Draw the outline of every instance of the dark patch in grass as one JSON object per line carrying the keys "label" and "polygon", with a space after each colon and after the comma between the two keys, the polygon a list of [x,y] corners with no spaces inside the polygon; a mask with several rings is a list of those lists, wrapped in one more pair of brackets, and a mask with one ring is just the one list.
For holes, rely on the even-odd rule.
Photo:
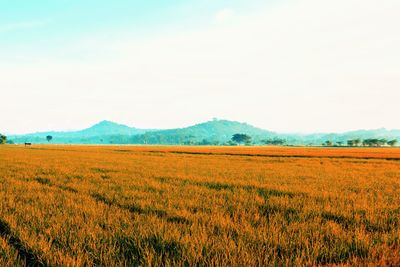
{"label": "dark patch in grass", "polygon": [[[149,209],[151,208],[144,209],[140,207],[130,205],[129,207],[128,205],[128,209],[130,212],[137,213],[143,215],[154,215],[158,217],[159,218],[164,219],[168,222],[170,223],[183,224],[191,224],[191,221],[183,217],[179,216],[175,216],[169,215],[166,211],[157,209]],[[123,208],[127,208],[123,206],[122,206],[119,207]]]}
{"label": "dark patch in grass", "polygon": [[185,224],[189,224],[192,222],[191,221],[183,217],[177,216],[170,216],[166,211],[162,210],[146,208],[146,209],[134,204],[124,205],[117,203],[113,200],[111,200],[108,198],[98,193],[92,193],[91,195],[96,201],[101,202],[107,205],[112,206],[119,207],[117,208],[128,210],[129,212],[141,215],[154,215],[159,218],[171,223]]}
{"label": "dark patch in grass", "polygon": [[0,234],[3,238],[8,239],[8,243],[17,251],[18,251],[19,257],[23,260],[24,264],[24,266],[45,266],[45,264],[41,261],[39,256],[23,243],[18,236],[14,234],[10,227],[8,223],[2,219],[0,219]]}
{"label": "dark patch in grass", "polygon": [[228,230],[228,234],[227,232],[228,237],[237,243],[237,242],[239,238],[239,234],[237,230],[232,228],[231,228]]}
{"label": "dark patch in grass", "polygon": [[97,173],[106,174],[115,172],[117,171],[109,169],[101,168],[91,168],[90,170]]}
{"label": "dark patch in grass", "polygon": [[58,249],[66,249],[65,245],[58,236],[57,236],[52,239],[49,238],[48,242],[52,244],[50,245]]}
{"label": "dark patch in grass", "polygon": [[329,212],[323,212],[322,211],[321,216],[324,221],[332,221],[343,226],[346,229],[348,229],[354,225],[355,225],[355,220],[353,219],[348,218],[342,215],[336,214]]}
{"label": "dark patch in grass", "polygon": [[168,183],[171,178],[167,177],[154,177],[154,179],[162,183]]}
{"label": "dark patch in grass", "polygon": [[[51,179],[46,178],[36,177],[34,180],[41,184],[46,185],[50,187],[54,186],[53,182],[52,184],[50,180]],[[64,185],[59,185],[58,188],[64,191],[67,191],[73,193],[78,193],[78,190],[75,189],[71,187]]]}
{"label": "dark patch in grass", "polygon": [[321,218],[323,223],[330,221],[334,222],[342,226],[347,231],[355,229],[358,227],[363,228],[368,232],[373,233],[387,233],[396,229],[400,226],[400,218],[395,216],[389,217],[380,223],[373,223],[364,216],[357,220],[354,216],[350,218],[343,215],[324,211],[320,212],[313,211],[305,214],[301,214],[301,212],[293,208],[289,207],[281,207],[283,206],[265,204],[259,207],[259,211],[261,215],[267,216],[268,220],[272,216],[276,216],[277,214],[281,214],[286,222],[290,223],[293,222],[304,222],[311,221],[317,218]]}
{"label": "dark patch in grass", "polygon": [[392,215],[399,216],[400,214],[400,208],[397,208],[393,209],[388,209],[381,211],[387,214]]}
{"label": "dark patch in grass", "polygon": [[51,179],[39,177],[35,177],[37,178],[34,178],[34,180],[41,184],[51,186],[52,184],[50,180]]}
{"label": "dark patch in grass", "polygon": [[111,176],[104,174],[103,173],[100,177],[105,180],[107,180],[111,179]]}
{"label": "dark patch in grass", "polygon": [[158,189],[154,187],[147,185],[145,186],[144,187],[144,191],[147,192],[156,193],[160,194],[164,191],[159,189]]}
{"label": "dark patch in grass", "polygon": [[53,175],[53,176],[57,175],[57,174],[56,170],[52,169],[39,169],[36,173],[36,175],[40,176],[41,175],[45,175],[43,176],[49,175]]}
{"label": "dark patch in grass", "polygon": [[67,191],[73,193],[78,193],[78,190],[75,189],[71,187],[63,185],[61,185],[57,187],[60,188],[62,190]]}
{"label": "dark patch in grass", "polygon": [[144,240],[144,242],[151,246],[153,248],[157,255],[162,257],[162,262],[166,262],[168,260],[167,259],[173,262],[179,261],[181,257],[182,253],[182,248],[179,242],[172,240],[163,240],[161,236],[156,235],[152,235],[154,236],[149,237]]}
{"label": "dark patch in grass", "polygon": [[142,215],[155,215],[162,218],[166,217],[167,215],[166,211],[154,209],[145,209],[139,206],[134,204],[126,205],[116,204],[119,208],[128,210],[132,213],[136,213]]}
{"label": "dark patch in grass", "polygon": [[116,237],[115,238],[116,244],[119,249],[119,251],[118,255],[125,259],[128,259],[129,264],[127,265],[132,266],[139,266],[144,264],[144,257],[143,252],[139,249],[140,245],[135,239],[124,236],[118,236]]}
{"label": "dark patch in grass", "polygon": [[[197,186],[201,186],[201,183],[196,182],[192,180],[175,177],[155,177],[153,178],[161,183],[170,184],[176,186],[193,185]],[[159,189],[158,191],[160,191]]]}
{"label": "dark patch in grass", "polygon": [[[270,199],[268,198],[272,196],[277,197],[287,197],[292,198],[296,196],[296,193],[291,192],[287,192],[274,189],[271,189],[257,188],[257,193],[262,197],[265,199]],[[301,194],[297,193],[297,194],[302,195],[304,194]]]}
{"label": "dark patch in grass", "polygon": [[196,183],[197,185],[209,188],[210,189],[219,191],[222,190],[231,190],[231,191],[235,189],[235,185],[229,184],[220,183],[216,182],[206,182],[200,183]]}
{"label": "dark patch in grass", "polygon": [[[341,240],[335,237],[331,239],[324,240],[324,246],[318,251],[316,255],[312,255],[311,265],[325,266],[326,265],[338,265],[347,263],[353,258],[364,259],[368,257],[369,252],[368,245],[361,242],[355,240],[347,241]],[[288,264],[287,260],[290,259],[292,260],[301,253],[308,249],[303,245],[305,244],[293,242],[285,246],[277,244],[272,249],[276,258],[280,262],[286,262],[286,265],[295,266],[295,262],[291,262]],[[279,266],[282,264],[278,264]]]}
{"label": "dark patch in grass", "polygon": [[148,209],[144,212],[148,214],[153,214],[157,216],[158,217],[163,218],[167,218],[168,215],[166,211],[162,210],[154,209]]}
{"label": "dark patch in grass", "polygon": [[241,186],[243,185],[228,184],[216,182],[196,182],[192,184],[194,184],[200,186],[206,187],[210,189],[219,191],[224,190],[230,190],[232,191],[236,189],[243,189],[247,191],[249,191],[256,190],[259,195],[265,199],[267,199],[272,196],[281,197],[287,197],[292,198],[296,196],[306,196],[306,194],[302,193],[298,193],[282,191],[274,189],[267,189],[249,185]]}
{"label": "dark patch in grass", "polygon": [[177,216],[168,216],[170,217],[166,217],[166,221],[170,223],[179,224],[187,224],[187,225],[191,224],[191,221],[183,217]]}
{"label": "dark patch in grass", "polygon": [[128,260],[128,266],[140,266],[144,265],[145,256],[143,248],[147,247],[151,247],[159,257],[161,257],[163,263],[169,262],[170,263],[176,263],[181,260],[183,254],[182,250],[182,246],[179,242],[172,240],[164,240],[161,236],[153,235],[146,238],[137,240],[133,238],[125,236],[119,236],[115,237],[116,246],[119,248],[119,255],[123,258]]}
{"label": "dark patch in grass", "polygon": [[75,179],[82,180],[84,178],[83,175],[79,175],[75,174],[76,175],[67,175],[66,178],[69,179]]}
{"label": "dark patch in grass", "polygon": [[357,220],[356,218],[352,217],[350,218],[339,214],[335,214],[330,212],[322,212],[320,215],[324,221],[332,221],[342,226],[345,230],[353,229],[359,226],[360,227],[364,226],[366,231],[372,233],[387,233],[392,231],[396,229],[400,226],[400,220],[398,216],[390,216],[385,219],[381,222],[377,223],[374,223],[368,220],[365,215],[365,211],[356,211],[355,213],[361,216],[361,218]]}
{"label": "dark patch in grass", "polygon": [[193,213],[197,213],[201,212],[204,213],[211,214],[212,211],[211,208],[205,207],[193,207],[188,209]]}
{"label": "dark patch in grass", "polygon": [[275,205],[271,205],[265,204],[267,205],[264,205],[259,208],[260,214],[261,214],[268,217],[272,216],[276,216],[277,214],[281,214],[288,223],[293,222],[297,222],[301,220],[300,216],[299,211],[294,208],[288,208],[280,206]]}
{"label": "dark patch in grass", "polygon": [[143,210],[140,206],[134,205],[125,206],[117,205],[121,208],[129,210],[132,213],[143,214],[145,213],[144,208]]}
{"label": "dark patch in grass", "polygon": [[196,186],[205,187],[209,189],[218,191],[227,190],[233,191],[237,189],[242,189],[248,191],[255,191],[262,197],[266,200],[272,196],[279,197],[286,197],[293,198],[297,196],[305,197],[307,194],[300,192],[294,192],[282,191],[274,189],[270,189],[249,185],[231,184],[216,182],[198,182],[187,179],[180,179],[168,177],[155,177],[155,179],[163,183],[172,183],[172,181],[179,181],[183,184],[195,185]]}
{"label": "dark patch in grass", "polygon": [[202,183],[196,183],[196,185],[204,186],[210,189],[217,190],[217,191],[224,190],[229,190],[233,191],[235,189],[243,189],[247,191],[249,191],[256,190],[258,194],[262,197],[267,200],[268,198],[272,196],[279,197],[287,197],[292,198],[296,196],[306,196],[306,194],[302,193],[297,193],[277,190],[275,189],[270,189],[262,188],[250,185],[244,185],[246,186],[231,184],[227,184],[215,182],[206,182]]}
{"label": "dark patch in grass", "polygon": [[346,242],[338,240],[334,240],[332,245],[332,241],[325,247],[320,251],[316,258],[317,263],[323,265],[336,264],[340,264],[348,262],[351,258],[356,257],[362,259],[366,258],[368,256],[369,252],[368,248],[364,245],[354,240],[350,242]]}
{"label": "dark patch in grass", "polygon": [[221,225],[214,225],[212,229],[212,231],[213,235],[221,237],[225,236],[230,239],[236,242],[237,242],[239,238],[239,234],[237,230],[233,228],[229,227],[224,229]]}
{"label": "dark patch in grass", "polygon": [[109,206],[114,204],[113,201],[110,200],[104,196],[98,193],[92,193],[91,195],[96,201],[101,202],[107,205],[109,205]]}
{"label": "dark patch in grass", "polygon": [[367,231],[372,232],[379,232],[388,233],[394,230],[395,230],[399,229],[400,225],[400,217],[395,215],[390,215],[390,216],[377,223],[374,224],[368,221],[364,221],[365,228]]}

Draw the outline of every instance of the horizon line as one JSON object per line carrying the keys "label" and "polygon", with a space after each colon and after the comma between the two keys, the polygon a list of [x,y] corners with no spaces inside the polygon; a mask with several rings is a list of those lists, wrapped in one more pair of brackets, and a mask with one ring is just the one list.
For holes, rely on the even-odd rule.
{"label": "horizon line", "polygon": [[51,132],[60,133],[76,132],[91,128],[103,122],[107,122],[141,130],[154,130],[158,131],[178,129],[182,129],[195,126],[197,125],[215,121],[224,121],[235,122],[249,125],[256,128],[267,131],[279,134],[290,134],[301,135],[324,134],[342,134],[357,131],[371,131],[378,130],[395,131],[400,129],[394,128],[390,129],[385,127],[371,128],[364,128],[352,129],[341,131],[309,131],[305,132],[299,131],[278,131],[256,126],[244,121],[232,120],[221,118],[213,118],[208,120],[201,122],[185,125],[187,126],[181,127],[157,128],[137,127],[107,119],[101,120],[95,123],[91,123],[88,127],[80,128],[76,128],[49,130],[40,130],[29,132],[21,133],[17,133],[3,132],[3,134],[10,136],[17,136],[33,134],[47,133]]}

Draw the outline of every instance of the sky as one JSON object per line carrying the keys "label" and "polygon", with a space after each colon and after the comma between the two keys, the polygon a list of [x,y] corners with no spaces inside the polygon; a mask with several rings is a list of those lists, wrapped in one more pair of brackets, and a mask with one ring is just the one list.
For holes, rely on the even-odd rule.
{"label": "sky", "polygon": [[140,128],[168,128],[183,127],[217,118],[241,121],[272,131],[304,133],[319,132],[343,132],[348,130],[381,128],[400,129],[399,109],[400,93],[400,1],[396,0],[187,0],[121,0],[117,1],[99,0],[0,0],[0,132],[11,134],[53,130],[69,130],[86,128],[102,120],[109,120]]}

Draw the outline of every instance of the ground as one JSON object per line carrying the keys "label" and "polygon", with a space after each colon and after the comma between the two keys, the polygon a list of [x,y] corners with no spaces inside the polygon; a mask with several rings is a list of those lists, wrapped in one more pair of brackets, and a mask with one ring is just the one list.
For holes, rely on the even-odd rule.
{"label": "ground", "polygon": [[276,147],[176,147],[110,146],[58,146],[54,145],[25,147],[2,145],[0,151],[0,265],[6,266],[42,264],[79,266],[84,265],[186,265],[251,266],[280,265],[400,265],[400,148],[298,148]]}

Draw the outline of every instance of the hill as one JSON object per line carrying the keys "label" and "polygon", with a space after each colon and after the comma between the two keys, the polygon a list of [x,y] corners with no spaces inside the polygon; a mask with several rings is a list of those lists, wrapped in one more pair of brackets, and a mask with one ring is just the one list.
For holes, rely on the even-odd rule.
{"label": "hill", "polygon": [[51,135],[53,138],[52,143],[63,144],[96,144],[109,143],[109,140],[117,136],[118,136],[122,139],[130,136],[142,134],[146,132],[150,132],[155,130],[147,129],[140,129],[124,125],[109,121],[104,120],[86,129],[81,130],[77,131],[63,132],[57,132],[53,131],[49,132],[42,132],[34,133],[23,135],[9,136],[9,139],[14,141],[16,143],[32,142],[33,143],[47,143],[46,138],[47,135]]}
{"label": "hill", "polygon": [[131,143],[144,144],[184,144],[188,145],[199,144],[204,145],[223,144],[228,142],[234,134],[239,133],[250,135],[257,142],[264,138],[276,136],[275,133],[255,127],[246,123],[224,120],[214,120],[194,125],[190,127],[166,130],[145,133],[145,134],[133,136],[131,139]]}
{"label": "hill", "polygon": [[266,140],[280,140],[289,145],[309,145],[318,146],[329,140],[334,144],[339,143],[347,144],[347,140],[356,139],[362,139],[382,138],[390,140],[395,139],[400,140],[400,130],[391,130],[383,129],[350,131],[345,133],[292,134],[281,134],[255,127],[246,123],[226,120],[215,120],[210,121],[183,128],[169,129],[165,130],[145,129],[141,129],[124,125],[109,121],[102,121],[84,130],[65,132],[44,132],[21,135],[10,136],[7,138],[15,143],[29,142],[38,144],[47,143],[46,138],[47,134],[53,136],[52,143],[59,144],[150,144],[173,145],[224,145],[228,144],[233,134],[240,133],[250,135],[254,144],[264,144]]}

